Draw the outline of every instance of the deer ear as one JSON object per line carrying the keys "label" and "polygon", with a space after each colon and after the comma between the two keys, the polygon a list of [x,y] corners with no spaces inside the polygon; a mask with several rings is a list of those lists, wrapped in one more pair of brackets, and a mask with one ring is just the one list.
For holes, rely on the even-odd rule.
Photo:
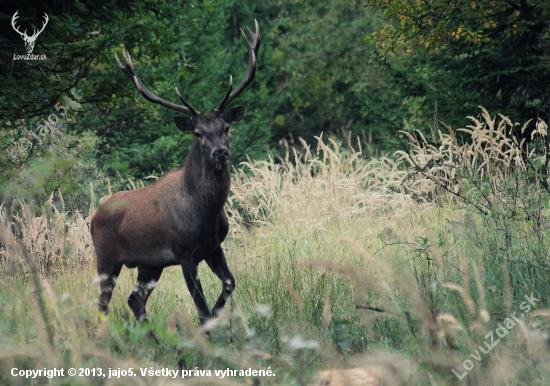
{"label": "deer ear", "polygon": [[244,115],[245,107],[243,106],[238,106],[224,113],[224,120],[228,123],[236,123],[240,121],[243,117]]}
{"label": "deer ear", "polygon": [[192,131],[193,129],[193,121],[191,118],[187,117],[183,116],[185,117],[174,117],[174,120],[177,127],[180,131],[185,132]]}

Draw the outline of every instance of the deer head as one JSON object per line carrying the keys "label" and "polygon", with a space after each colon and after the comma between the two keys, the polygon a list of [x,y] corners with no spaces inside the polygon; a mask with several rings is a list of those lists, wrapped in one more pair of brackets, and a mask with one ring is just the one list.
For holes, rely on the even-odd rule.
{"label": "deer head", "polygon": [[29,54],[32,53],[34,48],[36,39],[45,28],[49,20],[48,14],[43,15],[45,20],[41,29],[37,31],[35,29],[32,36],[28,36],[26,33],[26,29],[24,32],[19,31],[18,27],[16,26],[15,22],[18,17],[18,11],[12,16],[11,25],[15,31],[20,34],[24,41],[25,46],[26,50]]}

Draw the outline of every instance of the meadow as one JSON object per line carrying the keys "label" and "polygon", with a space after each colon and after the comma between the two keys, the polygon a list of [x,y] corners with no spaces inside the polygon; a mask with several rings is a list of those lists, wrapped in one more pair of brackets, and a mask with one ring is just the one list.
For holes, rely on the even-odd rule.
{"label": "meadow", "polygon": [[[55,194],[38,211],[24,201],[0,208],[0,385],[124,385],[221,384],[277,385],[368,384],[352,379],[329,382],[320,371],[335,368],[362,368],[380,375],[383,385],[529,385],[550,383],[548,224],[549,220],[547,174],[539,172],[547,160],[533,145],[546,142],[546,124],[539,122],[531,145],[510,138],[509,131],[515,127],[508,118],[483,111],[466,129],[456,131],[443,126],[432,130],[433,142],[420,136],[402,135],[409,149],[386,157],[369,157],[369,141],[349,137],[342,143],[321,137],[311,146],[300,140],[287,146],[286,158],[251,161],[234,166],[232,192],[226,207],[231,223],[230,234],[224,245],[228,262],[236,280],[236,290],[221,316],[207,326],[211,337],[205,337],[179,267],[167,268],[148,303],[148,320],[137,324],[126,303],[136,279],[136,270],[122,269],[107,318],[98,315],[95,258],[87,223],[98,198],[90,197],[91,206],[75,213],[64,210],[62,191]],[[13,369],[88,368],[88,376],[26,378],[12,374]],[[219,293],[219,281],[203,263],[200,274],[209,304],[213,304]],[[219,377],[213,370],[270,370],[275,376],[240,375]],[[180,370],[177,380],[161,369]],[[181,369],[190,374],[182,380]]]}

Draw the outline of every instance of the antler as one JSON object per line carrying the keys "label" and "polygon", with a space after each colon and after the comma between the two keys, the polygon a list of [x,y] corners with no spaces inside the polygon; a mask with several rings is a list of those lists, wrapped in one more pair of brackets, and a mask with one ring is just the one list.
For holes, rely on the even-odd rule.
{"label": "antler", "polygon": [[20,16],[18,16],[18,11],[16,11],[12,18],[11,23],[12,26],[14,30],[20,34],[22,36],[27,37],[26,33],[26,29],[24,32],[20,32],[18,28],[15,23],[16,19]]}
{"label": "antler", "polygon": [[251,45],[246,35],[242,29],[240,29],[244,41],[249,53],[248,67],[244,78],[240,85],[232,93],[232,78],[230,78],[230,84],[226,95],[215,110],[222,111],[248,86],[254,78],[256,69],[256,57],[261,44],[259,26],[256,20],[254,20],[255,24],[255,34],[247,27],[245,27],[251,38],[252,43]]}
{"label": "antler", "polygon": [[45,12],[45,17],[44,15],[45,21],[42,27],[39,31],[35,31],[32,36],[31,38],[35,38],[42,33],[42,32],[45,28],[48,23],[49,19],[48,15]]}
{"label": "antler", "polygon": [[15,23],[16,19],[19,18],[18,14],[18,10],[13,16],[11,22],[12,28],[27,40],[34,40],[45,28],[48,23],[49,19],[48,15],[45,12],[45,17],[44,15],[45,20],[41,29],[38,31],[35,30],[32,36],[28,36],[26,33],[26,29],[24,32],[19,31],[19,30]]}
{"label": "antler", "polygon": [[119,67],[130,79],[135,85],[139,92],[148,100],[161,105],[167,108],[187,114],[195,117],[198,113],[189,103],[187,103],[176,88],[176,92],[184,105],[185,106],[178,105],[165,100],[159,97],[147,89],[136,75],[133,69],[131,58],[127,50],[122,51],[126,66],[123,66],[115,52],[115,58]]}

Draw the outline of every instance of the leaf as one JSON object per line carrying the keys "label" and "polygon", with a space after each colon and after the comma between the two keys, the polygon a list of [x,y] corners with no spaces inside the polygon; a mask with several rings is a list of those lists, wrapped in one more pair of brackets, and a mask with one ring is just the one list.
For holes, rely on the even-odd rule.
{"label": "leaf", "polygon": [[68,96],[64,95],[62,97],[63,103],[64,101],[63,105],[69,110],[78,110],[82,108],[81,104],[69,98]]}

